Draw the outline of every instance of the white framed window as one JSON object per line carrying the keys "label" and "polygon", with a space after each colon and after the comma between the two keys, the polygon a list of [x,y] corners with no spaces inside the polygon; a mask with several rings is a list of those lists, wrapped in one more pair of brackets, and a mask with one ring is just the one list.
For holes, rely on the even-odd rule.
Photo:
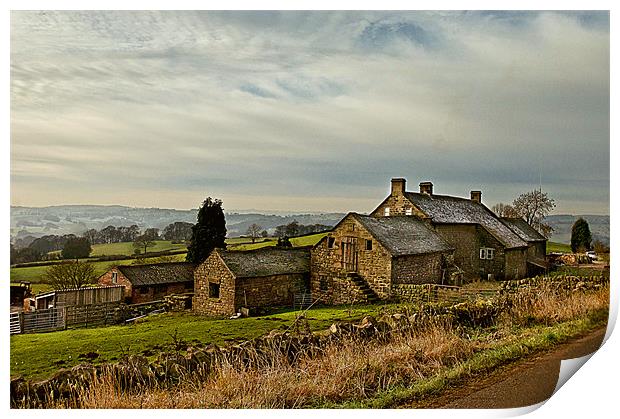
{"label": "white framed window", "polygon": [[112,278],[111,276],[112,283],[116,284],[117,283],[118,273],[116,272],[112,272]]}
{"label": "white framed window", "polygon": [[405,214],[409,216],[412,215],[412,208],[408,208],[405,210]]}
{"label": "white framed window", "polygon": [[390,216],[390,209],[391,208],[388,207],[384,208],[384,216]]}
{"label": "white framed window", "polygon": [[492,260],[494,257],[494,249],[492,248],[480,248],[480,259]]}

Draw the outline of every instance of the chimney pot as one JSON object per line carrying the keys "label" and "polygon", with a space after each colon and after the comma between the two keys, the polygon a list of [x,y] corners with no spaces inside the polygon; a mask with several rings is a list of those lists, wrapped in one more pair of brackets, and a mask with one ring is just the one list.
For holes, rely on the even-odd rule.
{"label": "chimney pot", "polygon": [[406,179],[402,178],[392,178],[391,181],[391,195],[393,196],[404,195],[406,188],[405,190],[406,184]]}
{"label": "chimney pot", "polygon": [[420,193],[424,193],[430,195],[434,194],[433,193],[433,183],[431,182],[421,182],[419,185],[420,189]]}
{"label": "chimney pot", "polygon": [[481,196],[482,192],[480,191],[470,191],[470,196],[471,200],[476,202],[481,203]]}

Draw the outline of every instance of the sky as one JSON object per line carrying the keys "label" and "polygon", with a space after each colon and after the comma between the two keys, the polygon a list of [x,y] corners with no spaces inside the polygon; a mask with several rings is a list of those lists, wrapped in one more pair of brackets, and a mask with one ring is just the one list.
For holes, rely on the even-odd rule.
{"label": "sky", "polygon": [[483,204],[510,202],[521,193],[541,187],[557,202],[555,213],[609,214],[610,128],[609,16],[607,12],[394,12],[275,12],[11,11],[11,81],[11,205],[30,206],[70,204],[106,204],[185,209],[198,207],[206,195],[223,199],[225,210],[340,211],[370,212],[388,193],[390,177],[406,177],[408,190],[417,191],[420,181],[433,181],[435,193],[469,197],[469,190],[482,190]]}

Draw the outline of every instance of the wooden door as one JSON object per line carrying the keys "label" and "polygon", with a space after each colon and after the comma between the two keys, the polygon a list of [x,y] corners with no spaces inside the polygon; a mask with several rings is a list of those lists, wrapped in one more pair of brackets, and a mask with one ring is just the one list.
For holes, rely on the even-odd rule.
{"label": "wooden door", "polygon": [[341,255],[342,265],[343,269],[349,272],[357,272],[358,267],[357,248],[357,237],[343,237],[341,244],[342,245],[341,250],[342,254]]}

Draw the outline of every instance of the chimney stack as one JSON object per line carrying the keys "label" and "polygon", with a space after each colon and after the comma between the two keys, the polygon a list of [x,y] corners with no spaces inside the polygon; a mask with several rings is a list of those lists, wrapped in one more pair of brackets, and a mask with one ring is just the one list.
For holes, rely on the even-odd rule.
{"label": "chimney stack", "polygon": [[482,192],[480,191],[472,191],[471,190],[470,195],[471,200],[476,202],[481,203],[481,196]]}
{"label": "chimney stack", "polygon": [[406,179],[402,178],[392,178],[391,181],[391,195],[393,196],[404,195],[405,191]]}
{"label": "chimney stack", "polygon": [[424,193],[430,195],[434,194],[433,193],[433,183],[431,182],[421,182],[419,185],[420,189],[420,193]]}

